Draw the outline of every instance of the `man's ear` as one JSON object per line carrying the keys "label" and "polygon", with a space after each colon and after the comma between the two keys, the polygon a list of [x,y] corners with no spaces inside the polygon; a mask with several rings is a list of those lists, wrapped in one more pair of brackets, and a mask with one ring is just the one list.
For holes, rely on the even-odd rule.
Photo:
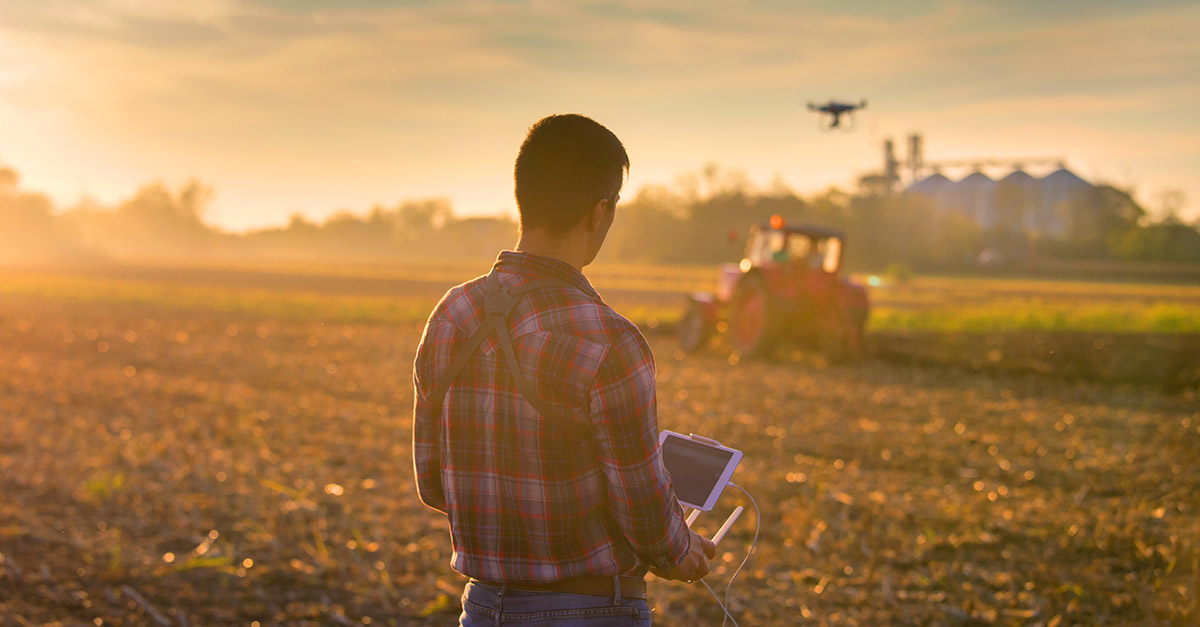
{"label": "man's ear", "polygon": [[604,220],[606,213],[610,210],[607,199],[602,198],[594,205],[588,217],[589,221],[590,230],[595,230],[599,229]]}

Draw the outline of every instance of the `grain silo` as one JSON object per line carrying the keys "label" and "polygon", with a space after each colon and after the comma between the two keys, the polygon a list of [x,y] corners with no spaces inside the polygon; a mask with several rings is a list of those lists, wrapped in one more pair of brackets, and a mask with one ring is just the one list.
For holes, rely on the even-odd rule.
{"label": "grain silo", "polygon": [[996,220],[994,197],[996,182],[981,171],[976,171],[954,184],[944,195],[946,206],[950,211],[957,211],[974,219],[982,228],[990,228],[995,224]]}
{"label": "grain silo", "polygon": [[996,213],[996,226],[1008,231],[1027,230],[1036,230],[1035,215],[1038,211],[1040,200],[1040,192],[1038,180],[1023,170],[1018,168],[997,182],[994,192],[994,209]]}
{"label": "grain silo", "polygon": [[1059,236],[1065,235],[1075,219],[1075,215],[1081,211],[1087,211],[1094,203],[1095,187],[1060,164],[1059,168],[1038,181],[1039,201],[1035,214],[1033,229],[1038,232],[1050,235]]}
{"label": "grain silo", "polygon": [[944,213],[946,209],[946,195],[954,186],[954,182],[939,172],[936,172],[928,177],[910,185],[904,193],[920,195],[928,198],[939,214]]}
{"label": "grain silo", "polygon": [[[920,195],[930,199],[940,215],[955,212],[970,219],[987,232],[1027,233],[1058,238],[1086,223],[1086,213],[1095,210],[1098,201],[1096,188],[1066,168],[1060,157],[1012,158],[980,158],[927,161],[913,148],[907,163],[915,180],[923,168],[932,167],[936,173],[911,183],[903,193]],[[973,168],[973,172],[959,181],[952,180],[937,170],[947,168]],[[1039,167],[1043,165],[1058,166],[1055,171],[1039,179],[1024,170],[1025,165]],[[885,153],[890,182],[898,166],[889,140]],[[984,168],[1006,168],[1007,174],[995,181],[984,172]]]}

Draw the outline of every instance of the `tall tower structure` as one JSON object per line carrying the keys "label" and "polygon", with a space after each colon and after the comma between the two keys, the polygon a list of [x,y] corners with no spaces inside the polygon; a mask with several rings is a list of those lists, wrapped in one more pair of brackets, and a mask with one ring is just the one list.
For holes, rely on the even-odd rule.
{"label": "tall tower structure", "polygon": [[889,137],[885,142],[884,146],[885,150],[884,161],[884,173],[888,181],[899,182],[899,163],[895,156],[894,143]]}
{"label": "tall tower structure", "polygon": [[924,165],[923,150],[923,138],[921,134],[917,133],[909,134],[908,141],[908,164],[910,171],[910,184],[916,182],[919,178]]}

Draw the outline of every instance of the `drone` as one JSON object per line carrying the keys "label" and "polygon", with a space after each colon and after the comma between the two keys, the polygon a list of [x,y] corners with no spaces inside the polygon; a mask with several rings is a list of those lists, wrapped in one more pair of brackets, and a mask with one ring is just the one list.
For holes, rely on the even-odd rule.
{"label": "drone", "polygon": [[[823,128],[829,130],[840,128],[848,131],[853,130],[854,112],[865,108],[867,104],[866,100],[861,100],[859,104],[845,103],[831,100],[826,103],[820,105],[810,102],[808,104],[808,110],[830,115],[829,124]],[[852,123],[848,128],[841,125],[841,115],[848,114]]]}

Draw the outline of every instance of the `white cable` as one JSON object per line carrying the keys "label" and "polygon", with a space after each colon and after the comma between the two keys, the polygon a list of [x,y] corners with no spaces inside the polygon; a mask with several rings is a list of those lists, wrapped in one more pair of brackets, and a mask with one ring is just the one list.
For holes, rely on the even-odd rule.
{"label": "white cable", "polygon": [[728,610],[729,598],[730,591],[734,581],[749,559],[755,548],[761,525],[761,513],[754,498],[744,489],[730,481],[728,485],[736,488],[747,497],[755,508],[756,528],[752,541],[746,555],[725,586],[724,601],[716,595],[715,591],[703,580],[698,581],[706,587],[724,613],[722,627],[729,621],[733,622],[734,627],[740,627],[738,623]]}
{"label": "white cable", "polygon": [[722,604],[720,599],[708,584],[702,579],[698,581],[707,588],[717,604],[723,610],[724,614],[722,625],[724,627],[727,621],[732,620],[734,627],[741,627],[729,612],[726,606]]}

